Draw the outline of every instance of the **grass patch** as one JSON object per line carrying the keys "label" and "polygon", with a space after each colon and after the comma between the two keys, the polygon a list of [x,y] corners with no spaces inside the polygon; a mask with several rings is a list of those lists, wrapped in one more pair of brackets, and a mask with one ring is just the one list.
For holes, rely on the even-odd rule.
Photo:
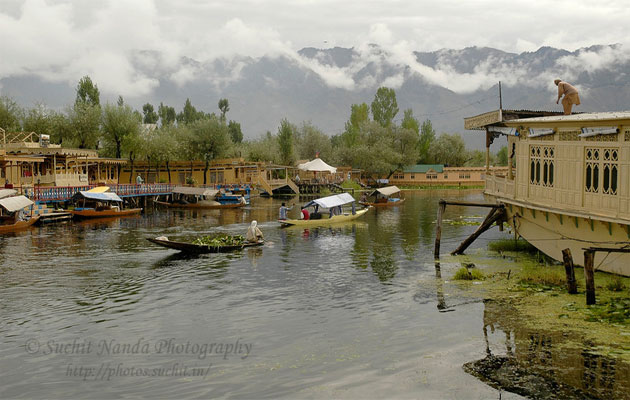
{"label": "grass patch", "polygon": [[538,266],[527,266],[518,274],[520,287],[537,289],[548,290],[566,286],[566,275],[564,269],[562,268],[551,266],[544,267]]}
{"label": "grass patch", "polygon": [[455,280],[482,280],[485,278],[482,272],[478,269],[474,268],[470,269],[465,267],[461,267],[455,274],[452,279]]}
{"label": "grass patch", "polygon": [[606,284],[605,286],[607,290],[615,292],[620,292],[626,289],[626,286],[624,282],[620,276],[613,276]]}
{"label": "grass patch", "polygon": [[362,190],[362,187],[355,181],[349,180],[345,180],[340,186],[346,189]]}
{"label": "grass patch", "polygon": [[511,251],[512,252],[526,252],[532,254],[536,254],[538,251],[538,249],[525,240],[521,239],[516,240],[512,239],[503,239],[494,241],[488,243],[488,249],[492,251],[499,252]]}

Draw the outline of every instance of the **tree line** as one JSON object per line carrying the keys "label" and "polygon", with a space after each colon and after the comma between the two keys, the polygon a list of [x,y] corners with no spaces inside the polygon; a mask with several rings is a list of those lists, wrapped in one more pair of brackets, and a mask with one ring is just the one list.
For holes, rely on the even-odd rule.
{"label": "tree line", "polygon": [[[413,164],[443,164],[449,166],[485,166],[485,152],[479,150],[469,151],[459,134],[443,133],[437,136],[430,120],[420,121],[414,117],[411,109],[404,110],[402,118],[395,119],[399,112],[395,91],[390,88],[382,87],[378,89],[371,103],[351,104],[349,118],[340,134],[329,136],[309,121],[297,125],[283,118],[275,134],[269,131],[254,139],[245,140],[239,122],[226,119],[230,108],[228,99],[219,99],[218,113],[199,110],[187,99],[179,113],[174,107],[160,103],[156,110],[151,103],[144,104],[141,112],[126,104],[120,95],[116,104],[101,104],[99,89],[89,76],[85,76],[77,83],[75,103],[61,111],[54,111],[41,104],[29,109],[23,109],[9,97],[0,97],[0,126],[8,132],[26,131],[50,135],[51,142],[70,147],[97,149],[102,157],[127,158],[133,171],[134,162],[141,160],[157,170],[165,166],[170,179],[170,161],[205,161],[206,172],[212,159],[230,157],[242,157],[251,161],[263,161],[292,166],[298,160],[311,159],[318,155],[331,165],[346,165],[364,170],[367,175],[391,176],[395,171]],[[503,147],[491,160],[492,164],[507,165],[507,148]]]}

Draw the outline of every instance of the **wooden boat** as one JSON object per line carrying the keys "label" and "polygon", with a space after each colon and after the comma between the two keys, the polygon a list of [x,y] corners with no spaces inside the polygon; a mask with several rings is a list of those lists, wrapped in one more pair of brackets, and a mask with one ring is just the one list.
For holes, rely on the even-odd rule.
{"label": "wooden boat", "polygon": [[[126,209],[122,209],[117,205],[113,205],[113,203],[122,204],[122,199],[112,192],[101,192],[79,191],[73,198],[75,204],[82,201],[82,207],[76,207],[70,211],[74,217],[81,218],[93,218],[116,217],[121,217],[139,214],[143,210],[140,208]],[[87,203],[91,207],[86,207]]]}
{"label": "wooden boat", "polygon": [[181,186],[173,188],[173,201],[169,202],[159,201],[153,201],[158,204],[173,208],[200,209],[220,209],[239,208],[249,204],[243,195],[228,194],[219,190],[205,188],[189,187]]}
{"label": "wooden boat", "polygon": [[354,215],[350,213],[346,213],[339,215],[335,215],[331,218],[324,216],[320,219],[312,219],[306,220],[296,219],[278,220],[279,223],[284,226],[317,226],[328,225],[347,222],[354,220],[360,217],[366,213],[370,208],[365,208],[357,211]]}
{"label": "wooden boat", "polygon": [[404,198],[394,197],[390,197],[395,194],[400,193],[400,189],[395,186],[389,186],[387,187],[379,188],[374,191],[367,196],[369,198],[373,198],[374,201],[361,201],[360,204],[369,206],[378,207],[387,207],[401,205],[405,200]]}
{"label": "wooden boat", "polygon": [[17,191],[13,189],[2,189],[0,192],[0,233],[5,233],[12,232],[24,229],[36,223],[40,217],[36,216],[32,216],[32,208],[29,216],[20,217],[26,207],[32,206],[34,203],[24,195],[16,196]]}
{"label": "wooden boat", "polygon": [[183,252],[199,254],[206,253],[222,253],[236,251],[244,249],[244,248],[260,246],[264,244],[264,241],[260,241],[252,243],[248,242],[240,245],[224,246],[217,247],[211,246],[192,244],[194,243],[179,242],[168,240],[168,238],[147,238],[147,240],[160,246],[181,251]]}
{"label": "wooden boat", "polygon": [[[277,220],[283,226],[320,226],[351,221],[360,217],[366,213],[369,209],[369,207],[364,209],[358,210],[354,213],[346,212],[329,217],[327,214],[321,215],[321,218],[311,218],[307,220],[299,219],[295,219]],[[354,203],[356,201],[349,193],[343,193],[314,200],[304,205],[304,208],[313,207],[316,211],[320,208],[331,209],[339,208],[340,210],[343,205]]]}
{"label": "wooden boat", "polygon": [[18,221],[12,224],[0,225],[0,233],[4,233],[13,232],[25,229],[36,223],[39,219],[39,216],[34,216],[25,221]]}

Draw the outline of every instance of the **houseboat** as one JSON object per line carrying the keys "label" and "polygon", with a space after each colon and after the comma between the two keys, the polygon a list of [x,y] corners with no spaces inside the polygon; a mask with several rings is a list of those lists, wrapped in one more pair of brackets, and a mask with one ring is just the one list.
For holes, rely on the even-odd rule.
{"label": "houseboat", "polygon": [[[626,248],[630,246],[630,138],[630,112],[605,112],[562,115],[546,112],[499,110],[465,119],[465,128],[485,130],[487,155],[494,139],[501,136],[507,137],[509,160],[507,174],[501,175],[487,172],[485,193],[505,206],[506,221],[516,233],[546,254],[557,260],[562,260],[562,250],[569,248],[577,265],[584,265],[584,249],[590,247],[611,249]],[[630,253],[596,252],[594,262],[596,269],[630,277]]]}

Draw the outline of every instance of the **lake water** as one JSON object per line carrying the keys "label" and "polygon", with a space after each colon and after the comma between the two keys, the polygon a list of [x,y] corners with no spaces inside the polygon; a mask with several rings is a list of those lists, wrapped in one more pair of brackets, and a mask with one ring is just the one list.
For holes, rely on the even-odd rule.
{"label": "lake water", "polygon": [[[405,191],[406,203],[397,209],[373,210],[355,222],[329,228],[280,228],[275,220],[281,200],[254,198],[251,206],[240,210],[176,211],[160,210],[137,217],[46,226],[0,237],[0,398],[192,398],[424,398],[509,399],[521,396],[494,388],[465,371],[462,365],[487,357],[489,348],[504,355],[514,351],[502,344],[513,329],[495,320],[504,314],[492,305],[450,285],[447,280],[460,265],[444,263],[437,277],[432,255],[438,199],[443,198],[482,201],[481,191],[436,191]],[[265,246],[236,253],[187,257],[149,243],[146,238],[165,235],[174,240],[191,240],[196,236],[219,232],[244,234],[251,219],[257,219],[267,241]],[[452,251],[476,226],[445,224],[441,252]],[[488,210],[448,206],[445,218],[457,219],[464,215],[476,220]],[[613,386],[591,385],[596,395],[623,393],[607,372]],[[468,249],[485,248],[489,239],[507,236],[494,228]],[[585,383],[579,377],[573,380],[582,390]],[[492,332],[483,329],[492,322]],[[297,217],[299,206],[290,212]]]}

